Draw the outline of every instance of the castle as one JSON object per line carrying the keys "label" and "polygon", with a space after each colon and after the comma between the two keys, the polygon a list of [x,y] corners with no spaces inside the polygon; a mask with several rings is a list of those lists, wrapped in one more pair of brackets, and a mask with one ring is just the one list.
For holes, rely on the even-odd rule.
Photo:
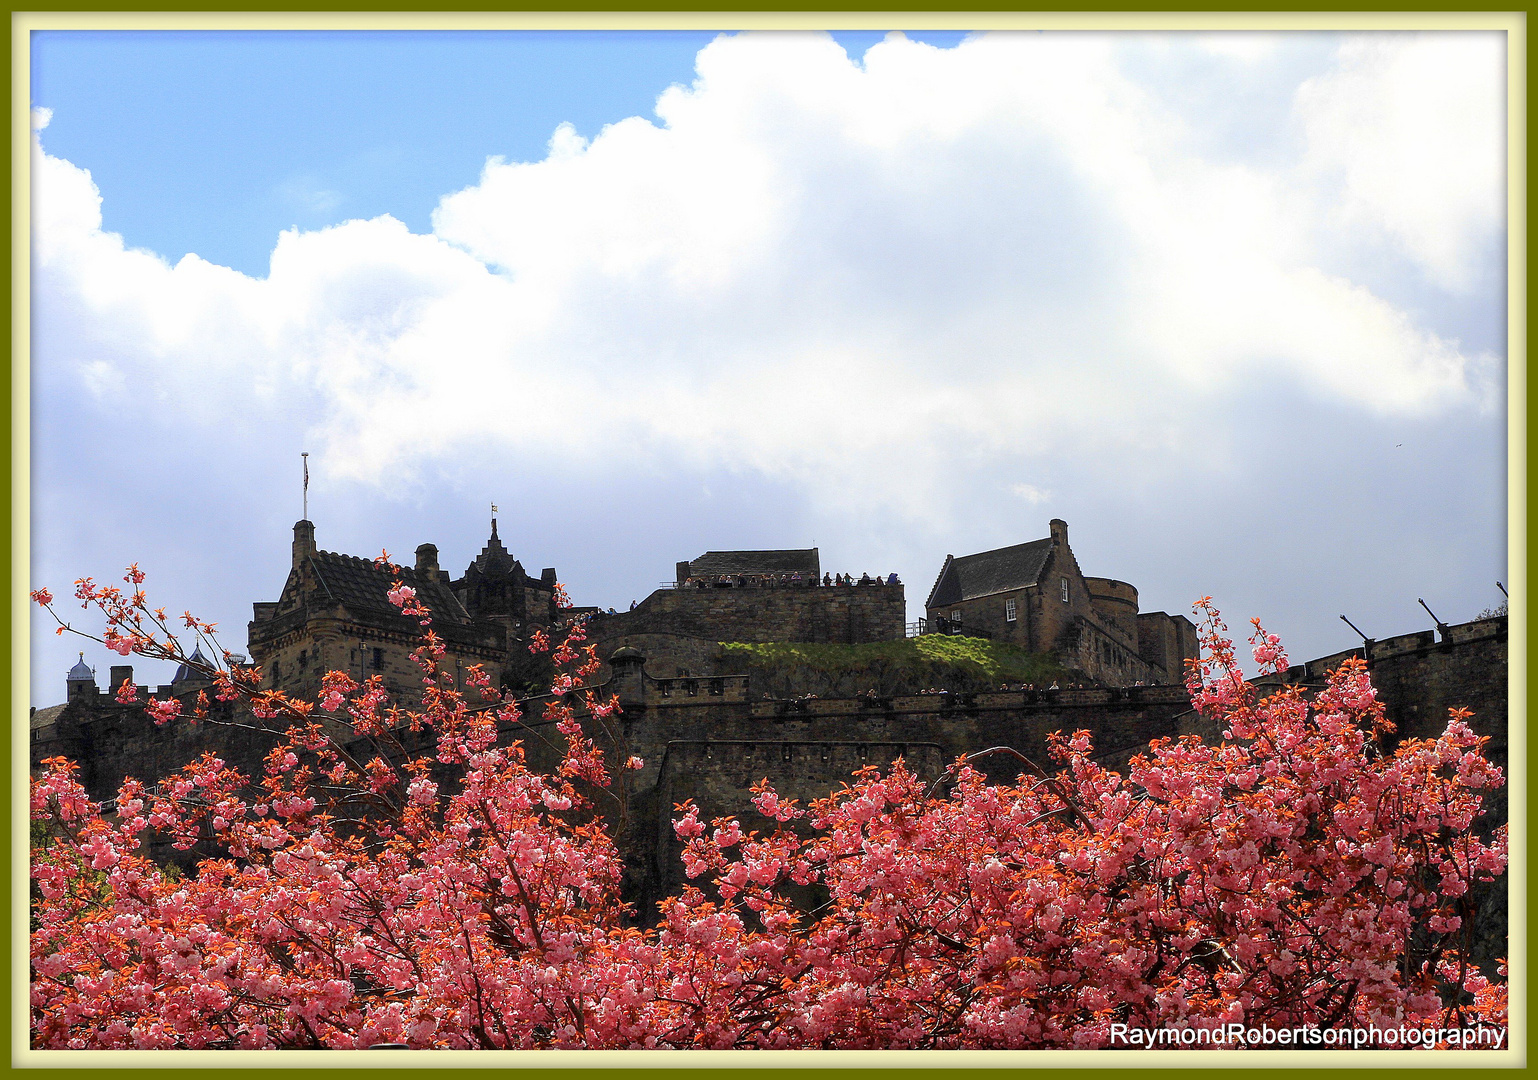
{"label": "castle", "polygon": [[1185,661],[1199,656],[1195,627],[1185,616],[1139,612],[1137,589],[1123,581],[1082,575],[1068,542],[1067,523],[1053,518],[1048,538],[957,558],[949,554],[926,601],[927,625],[939,631],[991,638],[1016,643],[1033,652],[1053,652],[1066,664],[1109,686],[1182,683]]}
{"label": "castle", "polygon": [[451,669],[480,664],[495,681],[505,675],[510,655],[535,630],[549,630],[560,618],[555,600],[556,570],[547,567],[538,579],[531,578],[501,544],[494,518],[488,543],[457,581],[440,569],[435,545],[419,545],[414,566],[397,566],[317,549],[314,524],[303,520],[295,524],[291,568],[277,602],[255,602],[248,632],[252,662],[262,669],[265,686],[301,696],[313,696],[325,671],[340,670],[360,681],[378,674],[394,700],[409,703],[421,701],[420,672],[409,659],[422,634],[418,620],[401,614],[387,596],[396,580],[414,588],[419,601],[433,613],[433,629],[444,641]]}
{"label": "castle", "polygon": [[[919,626],[905,625],[904,586],[896,578],[854,580],[822,571],[817,549],[711,553],[676,564],[675,581],[622,614],[558,607],[555,569],[531,578],[501,544],[494,520],[487,545],[457,580],[441,571],[433,544],[419,546],[413,566],[394,567],[318,549],[312,522],[295,524],[291,567],[277,601],[254,604],[249,648],[266,686],[313,697],[324,671],[336,669],[361,679],[378,674],[396,701],[420,700],[420,675],[409,657],[422,628],[389,602],[394,581],[411,585],[431,612],[452,672],[477,663],[502,684],[516,686],[530,636],[581,618],[603,664],[600,692],[618,695],[624,720],[610,752],[641,757],[620,842],[627,869],[626,889],[643,911],[678,884],[677,847],[668,824],[675,804],[692,797],[706,816],[736,814],[757,827],[747,789],[766,776],[787,796],[804,800],[828,794],[864,764],[884,766],[900,756],[923,777],[935,778],[960,754],[1007,745],[1045,763],[1048,734],[1087,728],[1103,761],[1118,768],[1156,737],[1217,734],[1193,709],[1179,675],[1182,660],[1197,654],[1194,626],[1181,616],[1138,612],[1136,589],[1116,580],[1083,576],[1068,544],[1066,523],[1054,520],[1047,538],[974,555],[945,558]],[[794,694],[766,700],[720,648],[723,641],[862,644],[923,632],[984,635],[1056,656],[1088,685],[813,698]],[[80,762],[82,782],[95,799],[110,799],[126,775],[152,782],[209,750],[248,774],[258,773],[273,738],[247,727],[150,723],[139,704],[121,705],[114,691],[134,678],[131,665],[114,666],[105,689],[83,661],[67,674],[65,703],[32,713],[31,763],[59,754]],[[1361,650],[1402,737],[1438,732],[1450,705],[1470,706],[1498,765],[1506,762],[1506,621],[1504,616],[1363,645]],[[552,769],[557,762],[536,699],[502,737],[523,740],[532,767]],[[207,683],[185,666],[157,694],[189,698]],[[1289,670],[1288,681],[1314,684],[1343,654]],[[1013,781],[1015,767],[1002,758],[980,763],[994,781]]]}
{"label": "castle", "polygon": [[[359,680],[379,674],[394,699],[409,703],[421,697],[417,670],[410,660],[420,627],[390,604],[387,594],[396,579],[414,588],[444,642],[450,667],[460,671],[476,663],[509,688],[519,689],[530,635],[579,617],[605,663],[618,648],[639,649],[653,675],[726,675],[717,648],[721,642],[865,643],[901,639],[907,634],[905,588],[896,576],[857,579],[823,572],[818,549],[715,551],[675,564],[675,580],[624,613],[556,607],[556,571],[550,567],[533,579],[502,544],[493,518],[489,541],[458,580],[439,568],[437,547],[423,543],[412,566],[393,567],[317,548],[313,523],[296,523],[291,568],[278,601],[253,604],[249,650],[271,688],[313,696],[325,671],[340,670]],[[1138,612],[1136,588],[1117,580],[1083,576],[1068,542],[1066,522],[1054,519],[1046,539],[958,558],[948,555],[926,603],[928,617],[914,630],[995,638],[1034,652],[1055,654],[1065,666],[1104,686],[1180,684],[1185,660],[1197,656],[1195,628],[1184,616]]]}

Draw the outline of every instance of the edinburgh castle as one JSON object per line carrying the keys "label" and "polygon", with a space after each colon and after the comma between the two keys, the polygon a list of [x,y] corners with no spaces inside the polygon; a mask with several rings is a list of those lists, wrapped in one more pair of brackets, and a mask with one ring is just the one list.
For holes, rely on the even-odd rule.
{"label": "edinburgh castle", "polygon": [[[1184,615],[1139,611],[1137,590],[1126,582],[1081,573],[1063,521],[1052,520],[1046,537],[987,552],[945,558],[926,597],[924,620],[907,624],[905,586],[897,575],[852,577],[823,568],[817,549],[712,552],[676,563],[672,582],[624,612],[564,607],[553,567],[531,576],[501,542],[494,519],[487,543],[457,578],[440,567],[437,547],[422,543],[411,566],[394,567],[318,548],[312,522],[295,524],[291,568],[276,601],[255,602],[249,629],[249,662],[261,671],[263,686],[313,698],[326,671],[339,670],[360,681],[378,675],[394,701],[421,701],[421,673],[411,658],[422,629],[386,596],[397,580],[414,588],[445,648],[445,666],[457,679],[474,664],[524,702],[523,719],[502,735],[522,742],[534,767],[554,767],[561,740],[540,721],[539,692],[549,676],[527,647],[537,632],[554,638],[578,621],[602,664],[599,691],[619,698],[621,721],[605,750],[641,758],[618,839],[626,860],[628,893],[643,909],[679,884],[677,849],[669,824],[676,804],[692,798],[707,816],[732,814],[755,826],[748,788],[766,777],[784,794],[804,800],[827,795],[865,765],[885,766],[897,758],[931,781],[960,755],[1003,745],[1046,765],[1046,738],[1055,731],[1089,730],[1100,759],[1119,769],[1153,739],[1184,734],[1218,735],[1192,708],[1183,680],[1185,661],[1198,656],[1196,629]],[[153,782],[208,750],[247,773],[258,773],[273,736],[242,726],[151,724],[141,705],[118,703],[119,687],[135,683],[132,666],[112,666],[105,687],[83,660],[65,678],[65,701],[31,715],[31,763],[57,755],[73,758],[92,797],[110,800],[126,775]],[[1507,765],[1507,622],[1503,616],[1365,644],[1360,649],[1401,738],[1439,732],[1450,706],[1469,707],[1497,765]],[[835,646],[858,658],[913,640],[970,639],[1040,661],[1042,677],[989,682],[935,674],[923,685],[882,673],[876,660],[837,682],[813,687],[805,674],[745,671],[752,647]],[[152,694],[188,699],[209,684],[194,668],[183,666],[166,686],[137,688],[140,703]],[[1313,687],[1350,652],[1293,667],[1286,680]],[[1001,755],[978,762],[995,781],[1013,781],[1019,762]]]}

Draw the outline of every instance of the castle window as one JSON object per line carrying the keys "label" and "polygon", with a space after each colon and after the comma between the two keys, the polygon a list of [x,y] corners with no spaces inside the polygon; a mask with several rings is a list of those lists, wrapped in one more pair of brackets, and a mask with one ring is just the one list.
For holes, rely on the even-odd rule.
{"label": "castle window", "polygon": [[308,659],[307,653],[305,650],[301,650],[298,657],[298,666],[302,671],[307,667]]}
{"label": "castle window", "polygon": [[372,669],[376,671],[382,670],[384,665],[383,654],[383,649],[377,647],[372,649]]}
{"label": "castle window", "polygon": [[274,660],[271,669],[271,677],[274,682],[280,677],[280,667],[278,661]]}
{"label": "castle window", "polygon": [[962,613],[960,609],[951,611],[951,621],[955,624],[960,624],[962,620]]}
{"label": "castle window", "polygon": [[1016,600],[1013,598],[1007,598],[1005,604],[1005,617],[1007,622],[1015,622],[1017,618],[1017,613]]}
{"label": "castle window", "polygon": [[1069,580],[1065,577],[1061,579],[1061,598],[1063,603],[1068,603],[1070,599],[1069,594]]}

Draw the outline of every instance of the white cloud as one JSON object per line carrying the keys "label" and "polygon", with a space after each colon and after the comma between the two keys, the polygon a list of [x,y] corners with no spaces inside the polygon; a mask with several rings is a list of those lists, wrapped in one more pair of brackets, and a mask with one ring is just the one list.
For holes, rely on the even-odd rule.
{"label": "white cloud", "polygon": [[1503,33],[1463,33],[1366,35],[1346,43],[1334,70],[1307,81],[1298,91],[1295,110],[1308,140],[1306,164],[1324,183],[1339,184],[1339,210],[1328,226],[1350,231],[1367,224],[1384,230],[1440,287],[1466,291],[1478,279],[1478,257],[1499,242],[1505,231],[1505,43]]}
{"label": "white cloud", "polygon": [[1220,31],[1193,35],[1194,44],[1200,49],[1227,60],[1251,63],[1267,58],[1275,52],[1277,47],[1277,37],[1273,34],[1255,31]]}
{"label": "white cloud", "polygon": [[[1462,286],[1492,222],[1489,192],[1457,193],[1459,160],[1470,160],[1466,187],[1499,185],[1483,135],[1499,108],[1471,50],[1450,74],[1434,64],[1435,40],[1396,36],[1342,49],[1338,65],[1298,91],[1307,152],[1282,167],[1209,162],[1190,148],[1189,124],[1120,69],[1112,41],[1100,35],[985,34],[944,51],[892,36],[854,63],[825,36],[769,34],[721,38],[699,55],[697,82],[662,94],[656,122],[630,117],[586,141],[563,125],[540,163],[488,162],[478,184],[444,199],[426,237],[387,217],[280,236],[267,279],[255,280],[189,255],[174,266],[101,231],[101,198],[85,170],[37,151],[34,160],[39,362],[79,366],[97,388],[133,385],[214,427],[231,415],[302,414],[329,473],[395,485],[451,458],[517,459],[521,467],[731,467],[799,484],[820,504],[923,516],[952,496],[956,477],[1070,454],[1127,456],[1151,468],[1185,459],[1186,416],[1242,395],[1254,377],[1281,378],[1362,410],[1416,413],[1474,401],[1490,359],[1465,355],[1447,334],[1324,266],[1316,237],[1327,228],[1380,228],[1448,289]],[[1428,104],[1450,97],[1466,124],[1436,106],[1423,124],[1394,96],[1419,91]],[[1319,194],[1323,176],[1342,176],[1347,202],[1337,216]],[[1371,164],[1436,162],[1435,176]],[[1033,503],[1046,491],[1018,484],[1014,494]]]}
{"label": "white cloud", "polygon": [[342,205],[343,197],[341,193],[323,186],[312,176],[293,177],[279,185],[276,192],[280,199],[304,213],[327,214]]}

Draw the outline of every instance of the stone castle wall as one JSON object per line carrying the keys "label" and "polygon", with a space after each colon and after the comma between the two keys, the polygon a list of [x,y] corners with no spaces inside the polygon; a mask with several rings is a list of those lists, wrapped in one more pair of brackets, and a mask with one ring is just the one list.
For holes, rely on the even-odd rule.
{"label": "stone castle wall", "polygon": [[906,603],[902,584],[859,586],[753,586],[741,588],[681,588],[657,590],[629,612],[593,615],[587,622],[587,641],[598,644],[601,659],[625,644],[640,648],[653,662],[653,671],[667,675],[677,674],[669,666],[700,670],[718,642],[794,642],[859,644],[905,637]]}
{"label": "stone castle wall", "polygon": [[[733,813],[754,826],[749,787],[764,777],[803,800],[835,789],[863,764],[885,765],[900,754],[919,775],[930,781],[959,756],[1006,745],[1049,771],[1048,736],[1053,732],[1090,731],[1099,761],[1119,771],[1154,738],[1195,734],[1211,741],[1217,730],[1193,712],[1183,687],[1172,685],[1091,689],[1027,690],[755,701],[747,676],[653,677],[643,656],[615,657],[602,692],[618,694],[623,707],[611,736],[593,732],[616,758],[638,754],[645,766],[624,776],[626,808],[618,840],[627,864],[627,890],[643,911],[677,884],[670,825],[676,803],[694,797],[708,815]],[[1448,705],[1472,707],[1474,730],[1491,737],[1489,754],[1500,766],[1507,763],[1507,632],[1504,618],[1473,623],[1372,643],[1365,650],[1380,697],[1405,738],[1435,735],[1445,724]],[[57,754],[79,761],[82,781],[94,799],[111,798],[126,774],[152,783],[209,750],[254,775],[273,739],[241,728],[180,722],[157,728],[138,706],[117,705],[111,693],[86,687],[32,732],[32,765]],[[553,769],[561,746],[535,698],[525,703],[525,720],[504,730],[504,741],[522,740],[533,768]],[[1289,670],[1286,681],[1316,686],[1349,651]],[[1025,766],[1012,756],[997,753],[976,763],[995,782],[1012,782]],[[1504,881],[1491,891],[1481,925],[1504,924]],[[1490,821],[1505,821],[1504,797],[1492,802]],[[802,591],[876,594],[874,587]],[[1495,949],[1505,933],[1481,931]],[[114,669],[115,684],[132,670]]]}
{"label": "stone castle wall", "polygon": [[[693,797],[706,816],[733,815],[749,827],[768,827],[752,810],[750,786],[765,777],[791,797],[825,797],[865,764],[884,766],[899,755],[926,781],[934,781],[959,756],[999,746],[1010,746],[1049,771],[1054,764],[1047,750],[1050,733],[1090,730],[1101,760],[1120,770],[1154,738],[1193,733],[1215,738],[1216,730],[1196,716],[1182,687],[948,693],[845,699],[753,700],[745,676],[652,679],[638,662],[617,665],[605,690],[621,697],[620,746],[608,747],[616,758],[637,754],[644,768],[628,776],[626,823],[618,840],[626,858],[629,889],[643,912],[680,883],[671,826],[677,803]],[[507,730],[504,737],[522,739],[534,767],[553,768],[560,740],[545,734],[546,721],[531,719]],[[1026,767],[1010,755],[996,754],[975,763],[994,782],[1012,782]],[[524,715],[537,719],[543,710],[531,702]]]}

